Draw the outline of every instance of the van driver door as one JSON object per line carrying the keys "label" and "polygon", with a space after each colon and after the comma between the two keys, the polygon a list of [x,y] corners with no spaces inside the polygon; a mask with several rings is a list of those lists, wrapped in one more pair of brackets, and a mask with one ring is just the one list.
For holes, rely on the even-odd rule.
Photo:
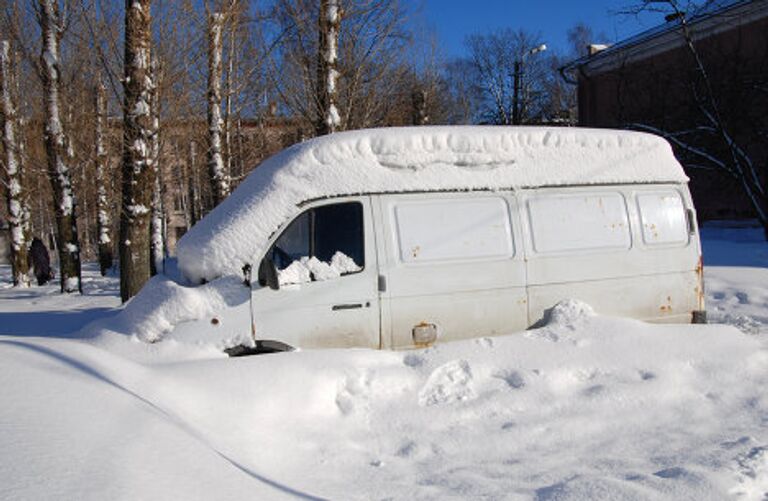
{"label": "van driver door", "polygon": [[254,321],[257,339],[281,341],[293,347],[308,348],[359,347],[380,348],[380,322],[379,295],[377,285],[378,271],[370,201],[369,196],[328,200],[308,204],[301,213],[286,225],[265,254],[277,268],[279,286],[277,290],[255,284],[252,292]]}

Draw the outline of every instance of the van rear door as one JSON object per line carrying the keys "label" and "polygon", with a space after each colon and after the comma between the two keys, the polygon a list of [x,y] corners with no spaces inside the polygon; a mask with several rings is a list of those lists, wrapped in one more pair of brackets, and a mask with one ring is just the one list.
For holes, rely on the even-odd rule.
{"label": "van rear door", "polygon": [[696,309],[698,292],[696,268],[699,254],[698,237],[687,216],[692,210],[685,188],[675,185],[637,185],[633,186],[571,187],[524,190],[520,192],[522,213],[525,220],[529,290],[530,322],[534,323],[541,319],[547,310],[561,300],[572,298],[589,303],[599,314],[669,322],[690,322],[691,312]]}

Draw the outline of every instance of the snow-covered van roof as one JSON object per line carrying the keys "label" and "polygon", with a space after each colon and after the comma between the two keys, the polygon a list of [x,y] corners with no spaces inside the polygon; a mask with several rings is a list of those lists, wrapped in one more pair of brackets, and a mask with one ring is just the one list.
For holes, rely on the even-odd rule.
{"label": "snow-covered van roof", "polygon": [[471,126],[448,126],[442,127],[382,128],[344,132],[312,139],[288,148],[265,161],[247,177],[233,193],[189,231],[177,244],[179,270],[193,283],[229,274],[239,274],[244,263],[255,263],[270,235],[296,212],[296,206],[308,200],[353,194],[454,190],[495,190],[553,186],[665,182],[682,183],[688,180],[666,141],[660,137],[638,132],[574,128]]}

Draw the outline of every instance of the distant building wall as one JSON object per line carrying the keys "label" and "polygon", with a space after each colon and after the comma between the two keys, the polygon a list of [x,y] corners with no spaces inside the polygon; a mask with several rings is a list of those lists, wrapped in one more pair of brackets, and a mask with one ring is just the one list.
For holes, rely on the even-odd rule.
{"label": "distant building wall", "polygon": [[[702,95],[702,81],[697,72],[695,62],[684,42],[678,26],[674,20],[669,30],[660,29],[634,42],[622,43],[573,63],[572,72],[578,78],[579,125],[591,127],[631,128],[640,124],[671,132],[691,130],[705,123],[695,95]],[[702,59],[725,122],[739,144],[744,145],[756,162],[768,165],[768,154],[765,137],[759,138],[755,131],[766,130],[768,111],[768,1],[736,2],[734,8],[692,27],[697,51]],[[739,217],[750,216],[752,212],[749,202],[735,179],[719,171],[699,169],[703,162],[675,149],[691,180],[691,189],[701,217],[708,218]],[[687,135],[693,145],[707,140],[702,134]]]}

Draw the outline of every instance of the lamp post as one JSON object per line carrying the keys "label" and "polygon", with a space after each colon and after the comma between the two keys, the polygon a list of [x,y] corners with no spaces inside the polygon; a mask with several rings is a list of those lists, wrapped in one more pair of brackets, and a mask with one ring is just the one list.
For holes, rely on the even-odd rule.
{"label": "lamp post", "polygon": [[513,85],[513,114],[512,121],[513,125],[521,125],[520,106],[520,101],[519,103],[522,72],[522,65],[527,56],[533,55],[537,53],[545,51],[548,47],[544,44],[530,49],[522,54],[522,56],[514,62]]}

